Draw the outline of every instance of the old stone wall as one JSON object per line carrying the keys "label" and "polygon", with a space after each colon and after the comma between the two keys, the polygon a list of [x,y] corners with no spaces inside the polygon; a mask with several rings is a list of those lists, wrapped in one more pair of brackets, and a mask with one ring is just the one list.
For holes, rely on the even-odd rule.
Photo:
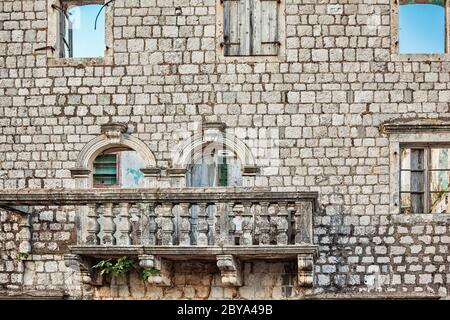
{"label": "old stone wall", "polygon": [[159,287],[148,285],[140,279],[137,273],[133,272],[127,276],[116,278],[105,278],[102,286],[95,288],[95,297],[99,299],[215,299],[275,299],[298,298],[304,295],[303,290],[298,290],[296,283],[297,274],[295,273],[296,267],[293,263],[282,262],[278,263],[254,262],[245,263],[243,270],[244,284],[240,287],[223,287],[219,271],[214,263],[202,262],[195,263],[185,262],[174,264],[174,287]]}
{"label": "old stone wall", "polygon": [[[75,187],[75,182],[70,173],[82,148],[100,133],[100,125],[110,122],[127,122],[129,133],[145,142],[155,155],[158,167],[170,168],[175,133],[193,130],[194,124],[206,120],[227,123],[227,131],[241,138],[263,136],[267,129],[276,130],[279,143],[279,162],[262,165],[254,184],[276,190],[318,191],[321,209],[315,218],[315,239],[321,250],[316,264],[315,293],[356,291],[448,294],[450,271],[448,219],[444,216],[405,216],[390,212],[389,136],[381,133],[379,127],[384,121],[402,118],[449,118],[450,82],[450,61],[440,58],[400,60],[393,52],[391,45],[391,1],[341,1],[285,0],[285,54],[278,57],[243,61],[238,57],[224,61],[216,45],[216,0],[116,0],[112,8],[113,34],[112,63],[50,64],[46,51],[34,51],[47,45],[47,2],[43,0],[2,0],[0,4],[0,189]],[[33,252],[25,263],[24,285],[41,290],[63,289],[67,271],[61,259],[69,244],[74,243],[74,213],[71,209],[42,211],[33,217]],[[274,298],[283,297],[281,274],[263,289],[252,291],[266,274],[264,263],[252,270],[260,273],[253,285],[236,290],[222,290],[208,284],[217,276],[206,270],[199,289],[182,273],[179,289],[155,289],[144,291],[145,297],[263,297]],[[14,256],[16,224],[14,215],[1,211],[0,288],[20,289],[16,274],[20,274]],[[95,291],[98,297],[115,297],[119,294],[105,288]],[[181,15],[176,14],[175,7],[181,7]],[[138,290],[135,296],[142,297],[143,292]]]}
{"label": "old stone wall", "polygon": [[17,258],[18,248],[18,238],[20,218],[18,214],[0,212],[0,220],[1,224],[0,233],[0,292],[9,289],[16,289],[21,287],[22,279],[22,270],[19,269],[19,262]]}

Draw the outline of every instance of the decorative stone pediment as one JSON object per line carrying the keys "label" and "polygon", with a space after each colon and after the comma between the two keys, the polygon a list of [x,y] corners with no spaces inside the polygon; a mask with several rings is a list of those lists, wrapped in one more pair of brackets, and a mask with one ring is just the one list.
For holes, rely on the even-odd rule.
{"label": "decorative stone pediment", "polygon": [[436,119],[422,118],[406,118],[404,119],[399,119],[383,123],[380,127],[380,131],[387,134],[404,133],[439,132],[450,132],[450,118],[440,118]]}

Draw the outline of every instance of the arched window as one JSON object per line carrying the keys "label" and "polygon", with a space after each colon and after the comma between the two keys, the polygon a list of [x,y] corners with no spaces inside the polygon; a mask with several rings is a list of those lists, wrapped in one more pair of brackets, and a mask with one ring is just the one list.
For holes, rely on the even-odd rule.
{"label": "arched window", "polygon": [[224,145],[212,142],[203,147],[199,154],[194,154],[191,165],[188,167],[186,179],[186,183],[188,187],[234,187],[242,185],[242,177],[241,164],[235,152],[229,149]]}
{"label": "arched window", "polygon": [[92,170],[93,174],[93,186],[102,188],[109,187],[135,188],[144,186],[144,175],[140,169],[145,168],[145,162],[139,154],[139,153],[131,149],[124,147],[116,147],[105,150],[97,156],[93,162],[93,166]]}

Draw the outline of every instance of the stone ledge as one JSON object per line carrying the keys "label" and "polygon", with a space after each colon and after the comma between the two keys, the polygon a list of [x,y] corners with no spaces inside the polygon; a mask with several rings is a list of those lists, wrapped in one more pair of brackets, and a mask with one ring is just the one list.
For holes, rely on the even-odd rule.
{"label": "stone ledge", "polygon": [[274,201],[272,200],[292,202],[305,200],[310,201],[317,207],[318,192],[274,192],[266,189],[250,188],[218,188],[178,188],[156,189],[102,189],[98,188],[86,189],[24,189],[0,190],[0,207],[15,205],[81,205],[91,203],[112,202],[116,203],[121,202],[126,202],[130,203],[143,202],[171,201],[192,203],[202,201],[206,202],[223,201],[237,202],[254,201]]}
{"label": "stone ledge", "polygon": [[0,300],[19,299],[23,300],[26,299],[64,299],[65,295],[64,291],[58,290],[25,290],[21,291],[0,291]]}
{"label": "stone ledge", "polygon": [[122,246],[83,246],[77,245],[73,246],[69,246],[71,253],[81,255],[95,257],[115,257],[119,256],[150,255],[157,255],[172,260],[190,260],[194,259],[203,260],[214,260],[217,255],[232,255],[237,257],[242,260],[275,260],[286,259],[284,260],[296,259],[298,254],[309,254],[317,256],[318,252],[318,246],[309,244],[304,245],[270,246],[230,246],[223,247],[213,246],[207,246],[203,247],[199,246]]}
{"label": "stone ledge", "polygon": [[438,300],[443,298],[435,294],[427,293],[403,293],[391,292],[393,293],[385,292],[368,293],[360,292],[349,292],[347,293],[338,293],[334,294],[330,293],[318,294],[314,294],[308,295],[303,298],[306,300],[369,300],[393,300],[414,299],[412,300],[421,299],[431,299]]}
{"label": "stone ledge", "polygon": [[407,224],[428,223],[450,223],[450,215],[447,213],[443,214],[391,214],[391,222],[398,224]]}

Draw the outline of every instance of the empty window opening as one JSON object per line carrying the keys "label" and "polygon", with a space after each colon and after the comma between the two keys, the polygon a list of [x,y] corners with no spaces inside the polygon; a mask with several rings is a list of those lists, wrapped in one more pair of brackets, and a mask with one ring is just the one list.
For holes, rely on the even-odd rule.
{"label": "empty window opening", "polygon": [[422,54],[445,53],[446,41],[446,5],[445,0],[400,0],[399,13],[399,43],[400,53],[407,54]]}
{"label": "empty window opening", "polygon": [[401,148],[401,172],[400,179],[401,213],[450,213],[450,190],[449,186],[450,178],[450,148],[441,146],[431,147],[425,147]]}
{"label": "empty window opening", "polygon": [[145,167],[145,162],[137,152],[132,150],[116,149],[110,149],[105,151],[94,160],[93,165],[93,183],[94,187],[110,187],[133,188],[144,187],[144,176],[140,169]]}
{"label": "empty window opening", "polygon": [[242,185],[242,179],[241,166],[240,162],[237,158],[235,153],[221,146],[212,143],[205,148],[204,148],[202,153],[194,162],[190,167],[187,173],[187,183],[188,187],[215,187],[238,186]]}
{"label": "empty window opening", "polygon": [[280,46],[279,37],[279,7],[280,1],[276,0],[221,0],[223,7],[223,41],[221,45],[223,48],[225,56],[264,56],[277,55]]}
{"label": "empty window opening", "polygon": [[103,57],[105,50],[105,9],[103,8],[103,1],[86,1],[86,5],[79,5],[80,1],[62,1],[62,7],[55,7],[59,12],[59,19],[60,23],[59,30],[59,58],[88,58]]}

